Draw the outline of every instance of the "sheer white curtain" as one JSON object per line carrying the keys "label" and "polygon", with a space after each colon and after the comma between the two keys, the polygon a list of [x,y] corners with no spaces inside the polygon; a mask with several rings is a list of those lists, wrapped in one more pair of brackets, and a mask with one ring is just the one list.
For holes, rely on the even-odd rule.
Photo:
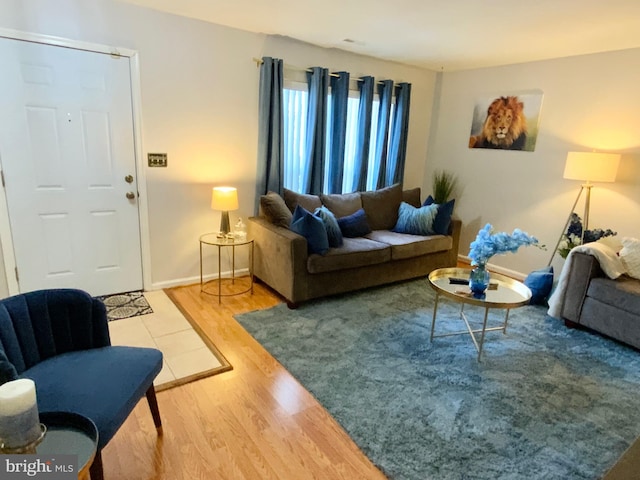
{"label": "sheer white curtain", "polygon": [[[305,84],[285,83],[283,95],[284,133],[284,187],[294,191],[301,192],[303,188],[304,160],[304,154],[306,133],[306,114],[308,102],[308,95]],[[357,92],[352,92],[348,101],[346,136],[344,169],[342,189],[343,193],[349,193],[354,175],[358,121],[357,122],[359,100]],[[375,190],[377,180],[374,176],[375,149],[377,134],[376,128],[372,128],[371,132],[368,162],[369,166],[366,186],[367,190]],[[379,106],[379,101],[376,95],[373,102],[371,125],[377,125]],[[329,100],[327,119],[330,121],[332,113]]]}
{"label": "sheer white curtain", "polygon": [[290,88],[284,88],[283,95],[284,130],[283,134],[284,140],[284,187],[291,190],[299,192],[302,191],[303,185],[304,161],[304,154],[306,134],[306,115],[308,100],[308,95],[306,91]]}

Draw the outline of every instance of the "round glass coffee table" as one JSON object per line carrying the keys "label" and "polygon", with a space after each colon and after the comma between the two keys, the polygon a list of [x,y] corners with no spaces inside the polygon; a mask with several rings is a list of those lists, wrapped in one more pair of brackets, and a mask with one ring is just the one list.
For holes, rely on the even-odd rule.
{"label": "round glass coffee table", "polygon": [[[430,341],[434,338],[458,335],[469,335],[478,353],[477,358],[480,362],[486,331],[502,331],[505,335],[510,311],[509,310],[528,304],[531,297],[531,290],[521,282],[497,273],[490,273],[490,285],[483,299],[474,297],[470,291],[468,285],[451,283],[451,279],[468,279],[471,270],[463,268],[443,268],[432,271],[428,277],[429,283],[436,293],[432,322]],[[435,328],[439,302],[441,295],[461,304],[460,317],[466,326],[466,330],[435,335]],[[484,317],[482,329],[473,329],[470,325],[464,310],[465,304],[484,307]],[[499,327],[487,327],[487,323],[490,309],[506,309],[504,321]]]}

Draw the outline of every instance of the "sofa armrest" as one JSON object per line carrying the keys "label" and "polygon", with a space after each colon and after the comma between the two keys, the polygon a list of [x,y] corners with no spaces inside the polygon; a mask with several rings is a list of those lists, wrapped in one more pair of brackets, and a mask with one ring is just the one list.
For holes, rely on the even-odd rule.
{"label": "sofa armrest", "polygon": [[579,323],[582,308],[591,279],[597,277],[604,275],[597,260],[594,256],[585,253],[577,252],[573,252],[570,269],[567,279],[567,283],[565,291],[565,298],[563,303],[562,318],[575,323]]}
{"label": "sofa armrest", "polygon": [[459,247],[462,225],[461,220],[457,219],[452,219],[449,228],[449,235],[452,236],[452,246],[450,252],[450,264],[453,268],[457,265],[458,259]]}
{"label": "sofa armrest", "polygon": [[248,233],[254,241],[254,273],[257,277],[291,302],[295,302],[300,296],[299,292],[305,292],[307,288],[307,281],[306,283],[308,251],[307,242],[305,238],[289,229],[274,225],[263,217],[250,217],[248,225]]}

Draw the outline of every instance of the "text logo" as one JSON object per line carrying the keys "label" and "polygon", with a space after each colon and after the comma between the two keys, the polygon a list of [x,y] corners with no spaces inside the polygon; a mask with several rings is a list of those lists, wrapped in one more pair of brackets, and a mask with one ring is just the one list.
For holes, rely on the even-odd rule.
{"label": "text logo", "polygon": [[0,455],[0,480],[21,480],[28,479],[67,480],[73,480],[77,479],[77,470],[78,460],[77,455]]}

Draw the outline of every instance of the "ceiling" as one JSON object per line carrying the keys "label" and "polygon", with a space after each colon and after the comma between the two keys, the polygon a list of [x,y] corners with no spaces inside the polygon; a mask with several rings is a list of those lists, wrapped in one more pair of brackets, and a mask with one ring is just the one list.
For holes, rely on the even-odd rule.
{"label": "ceiling", "polygon": [[257,33],[282,35],[324,47],[331,47],[435,70],[450,71],[493,66],[640,47],[640,0],[385,0],[119,0],[125,2]]}

